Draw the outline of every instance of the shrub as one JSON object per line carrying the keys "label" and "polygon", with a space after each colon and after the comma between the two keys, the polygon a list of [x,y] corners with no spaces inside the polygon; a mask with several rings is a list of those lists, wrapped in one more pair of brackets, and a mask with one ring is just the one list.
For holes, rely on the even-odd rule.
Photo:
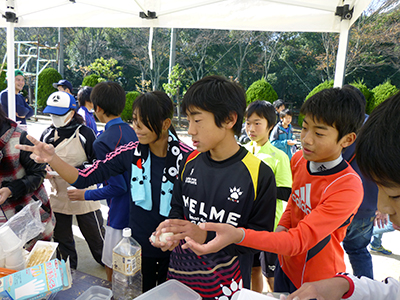
{"label": "shrub", "polygon": [[366,111],[368,114],[368,106],[372,104],[369,104],[374,101],[374,97],[373,92],[371,92],[361,79],[361,81],[360,81],[349,84],[357,88],[361,91],[364,96],[366,100]]}
{"label": "shrub", "polygon": [[1,91],[7,88],[6,73],[7,73],[6,70],[6,65],[8,64],[4,64],[3,69],[0,75],[0,91]]}
{"label": "shrub", "polygon": [[100,76],[96,74],[92,74],[85,77],[82,82],[82,86],[86,86],[93,87],[98,83],[99,83]]}
{"label": "shrub", "polygon": [[57,82],[62,79],[62,77],[58,72],[58,71],[53,68],[47,68],[40,73],[38,77],[38,87],[37,96],[38,106],[42,109],[46,106],[46,102],[48,98],[53,92],[58,91],[51,85],[56,82]]}
{"label": "shrub", "polygon": [[398,91],[397,87],[391,84],[389,80],[379,85],[372,89],[373,95],[373,101],[371,101],[369,106],[367,108],[367,114],[371,113],[373,109],[388,98],[397,93]]}
{"label": "shrub", "polygon": [[134,100],[140,95],[142,95],[139,92],[135,91],[131,91],[126,94],[126,103],[123,112],[121,113],[121,117],[123,121],[127,122],[131,122],[132,120],[132,113],[133,115],[132,107]]}
{"label": "shrub", "polygon": [[320,84],[317,86],[306,96],[305,101],[309,99],[312,96],[321,91],[325,89],[332,88],[334,83],[334,81],[332,80],[328,81],[325,81]]}
{"label": "shrub", "polygon": [[263,76],[263,78],[257,81],[253,82],[250,86],[246,91],[247,105],[257,100],[264,100],[268,101],[272,103],[279,98],[277,94],[271,85],[267,82],[265,78]]}

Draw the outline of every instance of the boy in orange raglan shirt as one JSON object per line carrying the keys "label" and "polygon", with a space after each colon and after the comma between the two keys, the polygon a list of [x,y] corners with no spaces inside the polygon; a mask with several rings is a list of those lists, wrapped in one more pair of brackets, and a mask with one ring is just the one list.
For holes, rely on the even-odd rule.
{"label": "boy in orange raglan shirt", "polygon": [[210,231],[216,231],[216,238],[205,245],[199,245],[188,237],[186,245],[199,254],[214,252],[230,243],[236,243],[240,245],[278,254],[279,262],[275,271],[275,292],[293,292],[304,283],[332,277],[338,272],[345,272],[344,253],[340,244],[345,237],[346,229],[364,197],[361,179],[342,157],[341,152],[355,141],[356,134],[364,119],[364,106],[358,94],[347,88],[331,88],[319,92],[305,102],[300,112],[305,115],[301,135],[301,139],[303,150],[296,153],[291,160],[291,166],[293,177],[292,193],[285,211],[275,232],[257,232],[249,229],[235,228],[225,224],[201,223],[200,228]]}

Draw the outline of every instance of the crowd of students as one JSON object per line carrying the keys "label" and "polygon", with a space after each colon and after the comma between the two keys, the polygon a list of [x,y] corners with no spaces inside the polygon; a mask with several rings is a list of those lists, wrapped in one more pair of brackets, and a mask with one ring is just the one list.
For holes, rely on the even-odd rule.
{"label": "crowd of students", "polygon": [[[121,229],[127,226],[132,227],[132,235],[142,246],[143,292],[169,279],[179,280],[200,294],[203,299],[220,299],[231,296],[244,287],[262,292],[262,274],[267,277],[270,291],[292,293],[287,299],[384,299],[390,294],[394,300],[399,291],[399,282],[390,279],[382,284],[345,274],[344,251],[341,245],[364,198],[364,181],[343,157],[344,150],[356,145],[356,158],[363,177],[376,183],[379,190],[379,210],[389,216],[395,230],[400,228],[400,207],[396,202],[399,195],[400,180],[396,171],[400,164],[394,143],[399,140],[399,135],[387,117],[400,112],[399,94],[382,103],[364,124],[365,100],[359,91],[349,86],[324,90],[309,98],[300,109],[304,117],[300,138],[303,150],[294,152],[295,141],[291,127],[291,112],[283,108],[277,121],[275,108],[281,107],[262,100],[251,103],[247,108],[244,90],[236,83],[219,76],[208,76],[193,84],[183,98],[182,109],[188,120],[188,128],[195,150],[180,141],[172,125],[173,107],[171,99],[163,92],[147,92],[133,102],[133,129],[119,118],[125,104],[125,92],[116,82],[98,83],[91,92],[89,100],[99,120],[106,123],[105,131],[96,139],[94,132],[83,124],[72,96],[62,91],[55,92],[49,97],[45,111],[52,116],[53,125],[42,134],[41,142],[31,137],[15,146],[21,153],[32,152],[29,159],[42,167],[47,163],[47,170],[57,172],[56,178],[64,184],[61,192],[59,184],[53,186],[54,193],[67,207],[94,204],[89,211],[65,209],[55,205],[53,209],[57,221],[54,236],[60,243],[60,256],[74,257],[74,245],[69,233],[71,215],[84,216],[82,227],[87,223],[96,224],[85,237],[91,247],[98,242],[97,249],[103,249],[101,255],[91,252],[98,262],[106,266],[108,280],[112,273],[111,257],[112,249],[121,237]],[[106,198],[110,208],[105,234],[98,211],[96,200]],[[250,142],[243,146],[237,143],[244,118],[245,130]],[[161,242],[160,235],[164,233],[173,233]],[[100,189],[86,189],[96,184],[104,184]],[[382,145],[387,145],[385,155],[380,151]],[[390,159],[390,163],[382,164],[382,157]],[[382,138],[382,129],[390,132]],[[68,184],[78,188],[66,190]],[[7,204],[13,200],[0,198]]]}

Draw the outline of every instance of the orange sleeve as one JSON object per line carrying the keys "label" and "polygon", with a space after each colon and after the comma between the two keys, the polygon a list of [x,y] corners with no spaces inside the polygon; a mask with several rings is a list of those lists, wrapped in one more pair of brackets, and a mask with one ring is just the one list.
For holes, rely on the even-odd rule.
{"label": "orange sleeve", "polygon": [[[262,232],[245,229],[245,238],[240,245],[265,251],[290,256],[298,255],[307,251],[313,247],[319,242],[343,225],[357,210],[363,198],[363,190],[361,181],[359,177],[352,174],[336,181],[334,186],[332,185],[329,190],[314,209],[300,221],[296,227],[291,229],[287,232],[282,232],[274,233],[262,231]],[[286,227],[284,224],[288,221],[285,221],[281,224]]]}

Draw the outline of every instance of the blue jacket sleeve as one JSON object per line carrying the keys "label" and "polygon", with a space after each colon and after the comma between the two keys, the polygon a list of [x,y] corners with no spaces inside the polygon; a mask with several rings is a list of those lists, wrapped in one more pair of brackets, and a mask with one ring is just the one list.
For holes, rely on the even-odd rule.
{"label": "blue jacket sleeve", "polygon": [[89,168],[84,169],[79,171],[79,177],[72,185],[78,188],[84,188],[96,183],[101,183],[113,176],[118,175],[130,170],[134,155],[133,156],[133,152],[136,147],[138,143],[131,142],[127,144],[118,147],[115,151],[108,153],[104,160],[99,160],[95,161],[93,165]]}
{"label": "blue jacket sleeve", "polygon": [[[128,190],[128,186],[126,185],[126,181],[123,175],[117,175],[112,177],[103,183],[103,188],[92,190],[87,190],[85,193],[85,200],[99,200],[112,198],[118,196],[125,194]],[[101,160],[105,159],[107,153],[111,152],[111,149],[104,143],[97,141],[93,145],[94,150],[97,158]]]}
{"label": "blue jacket sleeve", "polygon": [[125,194],[128,190],[124,177],[122,175],[118,175],[113,177],[112,177],[107,181],[107,185],[103,185],[103,187],[99,189],[85,191],[85,200],[97,200],[108,199]]}

